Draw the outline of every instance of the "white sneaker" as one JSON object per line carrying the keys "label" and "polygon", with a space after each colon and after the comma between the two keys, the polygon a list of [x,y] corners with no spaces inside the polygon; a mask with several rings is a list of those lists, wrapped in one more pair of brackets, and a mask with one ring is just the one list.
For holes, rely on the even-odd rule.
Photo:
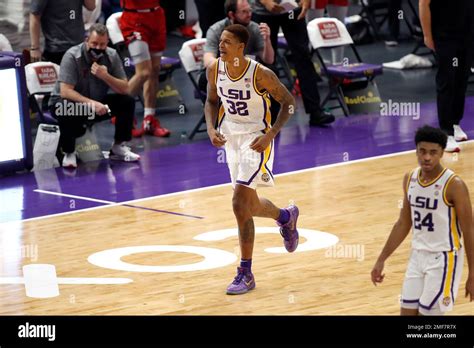
{"label": "white sneaker", "polygon": [[455,125],[453,126],[454,130],[454,137],[456,141],[466,141],[468,138],[466,134],[459,125]]}
{"label": "white sneaker", "polygon": [[456,141],[454,136],[448,136],[447,146],[446,147],[445,151],[448,152],[460,152],[461,148],[460,150],[459,144]]}
{"label": "white sneaker", "polygon": [[66,153],[63,159],[62,163],[62,167],[67,168],[73,169],[77,168],[77,163],[76,154],[74,153],[70,153],[68,154]]}
{"label": "white sneaker", "polygon": [[134,162],[140,160],[140,155],[136,154],[131,151],[130,147],[126,146],[124,142],[120,144],[115,144],[113,145],[111,150],[110,151],[109,158],[113,160],[117,160],[127,162]]}

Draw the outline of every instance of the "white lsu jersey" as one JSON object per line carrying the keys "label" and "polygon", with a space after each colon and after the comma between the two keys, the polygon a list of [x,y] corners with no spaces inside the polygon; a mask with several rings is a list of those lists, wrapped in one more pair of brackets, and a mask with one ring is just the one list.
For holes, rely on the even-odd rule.
{"label": "white lsu jersey", "polygon": [[260,64],[252,59],[247,58],[246,67],[243,73],[235,79],[230,76],[227,69],[227,63],[222,61],[219,57],[216,66],[215,80],[217,89],[217,93],[220,98],[222,104],[219,113],[218,123],[220,132],[225,135],[229,135],[248,134],[262,131],[265,132],[271,127],[270,102],[267,91],[258,91],[256,84],[256,75]]}
{"label": "white lsu jersey", "polygon": [[454,206],[447,201],[446,196],[447,187],[455,176],[454,172],[446,168],[441,172],[439,176],[429,183],[423,184],[421,181],[421,168],[417,168],[411,172],[407,184],[407,198],[410,205],[413,230],[412,248],[418,250],[422,250],[434,252],[440,252],[458,250],[461,248],[461,231]]}

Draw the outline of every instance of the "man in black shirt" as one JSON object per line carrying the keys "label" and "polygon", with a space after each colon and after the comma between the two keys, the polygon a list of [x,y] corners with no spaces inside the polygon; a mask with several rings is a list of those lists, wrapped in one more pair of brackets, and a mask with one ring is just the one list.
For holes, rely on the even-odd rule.
{"label": "man in black shirt", "polygon": [[321,104],[320,95],[318,89],[318,75],[314,67],[309,49],[309,40],[306,26],[305,15],[311,4],[311,0],[297,0],[298,7],[291,11],[287,12],[284,7],[280,5],[281,0],[252,0],[253,8],[252,20],[258,23],[267,23],[270,28],[272,46],[277,49],[277,41],[279,29],[281,28],[288,43],[289,48],[292,53],[296,71],[300,84],[305,111],[310,115],[310,126],[321,126],[329,124],[335,121],[335,117],[330,113],[321,108]]}
{"label": "man in black shirt", "polygon": [[448,134],[448,143],[445,150],[449,152],[459,152],[460,148],[457,142],[467,140],[467,136],[460,127],[460,122],[463,117],[466,91],[474,49],[474,0],[456,0],[455,2],[443,0],[420,0],[420,17],[424,34],[424,40],[427,47],[435,51],[439,66],[436,78],[438,114],[440,128]]}

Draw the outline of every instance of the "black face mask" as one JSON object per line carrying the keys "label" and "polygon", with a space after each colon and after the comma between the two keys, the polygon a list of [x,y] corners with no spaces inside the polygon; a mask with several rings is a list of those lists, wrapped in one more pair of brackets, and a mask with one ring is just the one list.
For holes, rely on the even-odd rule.
{"label": "black face mask", "polygon": [[93,48],[89,48],[89,52],[93,60],[97,60],[99,59],[105,54],[106,50],[104,49]]}

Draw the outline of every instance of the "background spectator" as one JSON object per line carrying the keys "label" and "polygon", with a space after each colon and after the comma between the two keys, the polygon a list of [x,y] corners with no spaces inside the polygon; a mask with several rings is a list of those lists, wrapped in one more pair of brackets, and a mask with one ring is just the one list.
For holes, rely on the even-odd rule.
{"label": "background spectator", "polygon": [[199,17],[199,24],[202,31],[203,38],[205,37],[209,27],[218,21],[226,17],[224,10],[224,6],[225,0],[195,0],[196,5]]}
{"label": "background spectator", "polygon": [[162,126],[156,117],[156,96],[158,89],[159,76],[161,65],[161,58],[166,46],[166,22],[165,13],[158,0],[122,0],[123,12],[120,22],[120,28],[124,37],[135,66],[135,74],[130,81],[130,91],[133,95],[143,88],[144,106],[144,118],[140,129],[135,129],[133,133],[134,137],[139,137],[144,134],[148,134],[159,137],[169,137],[170,131]]}
{"label": "background spectator", "polygon": [[309,49],[309,40],[306,25],[305,16],[310,4],[310,0],[301,0],[301,6],[289,13],[283,13],[284,9],[272,0],[253,0],[253,20],[257,22],[263,22],[268,24],[270,28],[272,46],[277,48],[277,36],[281,27],[288,43],[289,48],[293,54],[293,60],[300,84],[304,104],[306,112],[310,115],[310,125],[315,126],[319,126],[334,122],[335,118],[332,114],[322,110],[320,106],[321,101],[317,85],[319,79],[313,63]]}
{"label": "background spectator", "polygon": [[[61,63],[59,77],[51,96],[49,103],[50,110],[57,120],[60,128],[60,146],[65,154],[62,163],[63,167],[76,168],[75,142],[77,138],[85,134],[87,121],[97,122],[111,117],[112,113],[116,118],[115,141],[110,154],[111,159],[127,161],[137,161],[140,157],[132,152],[123,143],[130,140],[134,113],[135,102],[133,98],[126,95],[128,90],[128,84],[121,60],[117,52],[113,49],[107,47],[109,37],[106,27],[102,24],[95,24],[90,28],[89,35],[86,41],[69,49],[65,54]],[[113,90],[114,94],[108,94],[109,89]]]}
{"label": "background spectator", "polygon": [[474,0],[457,0],[456,6],[443,0],[420,0],[420,17],[424,35],[424,40],[427,47],[435,51],[438,62],[438,71],[436,77],[436,82],[438,117],[440,128],[448,134],[448,143],[445,151],[452,152],[459,152],[460,148],[457,141],[467,140],[467,136],[459,125],[463,117],[465,105],[465,98],[471,63],[473,59],[474,47]]}
{"label": "background spectator", "polygon": [[31,44],[30,51],[31,61],[35,62],[41,60],[42,54],[40,46],[40,32],[42,31],[45,38],[45,45],[43,54],[44,60],[60,64],[64,53],[71,47],[84,41],[84,33],[85,33],[82,8],[84,6],[92,12],[95,8],[95,0],[32,0],[31,4],[30,19],[30,36]]}

